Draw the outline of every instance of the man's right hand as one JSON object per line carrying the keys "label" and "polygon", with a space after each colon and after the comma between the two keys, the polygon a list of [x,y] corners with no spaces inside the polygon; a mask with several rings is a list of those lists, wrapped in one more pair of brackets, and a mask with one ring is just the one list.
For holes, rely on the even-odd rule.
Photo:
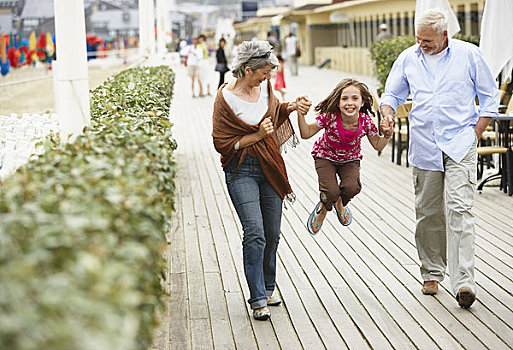
{"label": "man's right hand", "polygon": [[394,120],[393,115],[388,115],[384,116],[380,123],[380,128],[385,138],[389,138],[392,136],[394,127]]}

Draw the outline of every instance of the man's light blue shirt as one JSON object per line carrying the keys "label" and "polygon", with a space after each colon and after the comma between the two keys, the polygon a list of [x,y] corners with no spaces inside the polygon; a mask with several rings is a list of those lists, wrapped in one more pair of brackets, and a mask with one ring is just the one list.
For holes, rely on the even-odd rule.
{"label": "man's light blue shirt", "polygon": [[[407,97],[411,92],[412,100],[412,109],[409,115],[410,139],[408,154],[410,164],[423,170],[443,171],[443,152],[458,164],[469,151],[476,138],[474,127],[480,117],[498,117],[499,94],[495,80],[479,48],[472,44],[455,39],[449,39],[447,53],[439,61],[434,75],[429,72],[421,50],[418,44],[403,51],[396,60],[387,79],[385,92],[379,105],[389,105],[397,112],[397,106],[405,103]],[[479,111],[475,103],[475,95],[479,100]]]}

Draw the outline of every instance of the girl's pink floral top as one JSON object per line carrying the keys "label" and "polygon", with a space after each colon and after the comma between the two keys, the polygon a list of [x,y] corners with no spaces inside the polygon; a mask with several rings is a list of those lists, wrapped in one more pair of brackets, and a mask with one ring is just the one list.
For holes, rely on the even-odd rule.
{"label": "girl's pink floral top", "polygon": [[316,124],[321,128],[325,129],[323,135],[315,142],[311,153],[314,158],[318,157],[331,160],[336,162],[343,163],[355,160],[360,160],[364,157],[361,154],[361,140],[366,134],[370,138],[374,137],[378,132],[376,125],[370,116],[361,112],[359,114],[359,126],[358,131],[351,131],[343,128],[340,110],[334,113],[330,112],[322,114],[316,117]]}

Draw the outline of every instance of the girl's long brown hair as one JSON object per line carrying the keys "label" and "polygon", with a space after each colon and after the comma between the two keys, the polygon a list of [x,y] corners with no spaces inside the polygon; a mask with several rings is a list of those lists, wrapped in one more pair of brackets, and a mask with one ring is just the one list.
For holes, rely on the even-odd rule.
{"label": "girl's long brown hair", "polygon": [[352,78],[346,78],[341,81],[330,94],[330,95],[316,106],[314,110],[320,114],[329,112],[334,113],[339,109],[339,104],[342,92],[346,87],[353,86],[357,87],[360,90],[363,102],[360,112],[363,112],[367,114],[374,116],[374,112],[372,111],[373,103],[373,97],[366,84]]}

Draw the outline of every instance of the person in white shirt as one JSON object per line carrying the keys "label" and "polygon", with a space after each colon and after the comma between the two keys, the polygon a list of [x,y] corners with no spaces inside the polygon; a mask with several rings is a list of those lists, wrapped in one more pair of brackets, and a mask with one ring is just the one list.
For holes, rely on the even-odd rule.
{"label": "person in white shirt", "polygon": [[298,66],[297,62],[298,54],[298,40],[296,36],[291,32],[285,39],[285,47],[287,64],[290,69],[291,75],[296,76],[298,75]]}
{"label": "person in white shirt", "polygon": [[[475,240],[474,217],[472,213],[476,183],[477,159],[477,142],[491,119],[498,114],[498,92],[495,80],[479,48],[475,45],[447,37],[448,19],[441,9],[431,9],[424,12],[416,22],[416,36],[418,44],[404,50],[394,63],[386,82],[385,93],[381,99],[380,108],[384,118],[382,122],[386,128],[393,126],[393,115],[398,106],[404,103],[410,93],[413,99],[409,120],[410,130],[409,161],[413,166],[413,178],[415,193],[416,225],[415,238],[421,266],[420,270],[424,282],[422,290],[424,294],[432,295],[438,293],[438,283],[444,279],[446,266],[448,262],[452,290],[459,305],[464,308],[470,307],[476,299],[476,284],[474,278]],[[479,102],[479,111],[474,101],[477,95]]]}
{"label": "person in white shirt", "polygon": [[187,64],[188,74],[191,78],[192,86],[191,84],[192,89],[192,93],[193,97],[196,97],[195,92],[195,81],[197,81],[199,86],[199,95],[202,96],[203,94],[203,88],[201,80],[199,78],[201,63],[203,59],[203,54],[204,56],[203,50],[198,44],[198,39],[193,39],[192,45],[189,45],[186,51],[187,55]]}

